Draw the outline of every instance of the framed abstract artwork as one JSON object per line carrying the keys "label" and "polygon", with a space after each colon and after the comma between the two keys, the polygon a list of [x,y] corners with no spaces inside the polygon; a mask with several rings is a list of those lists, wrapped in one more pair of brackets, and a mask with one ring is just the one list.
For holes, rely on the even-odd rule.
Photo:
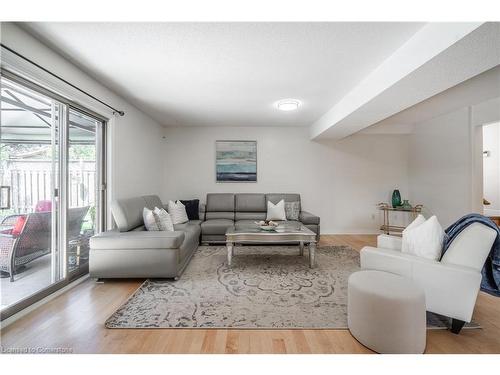
{"label": "framed abstract artwork", "polygon": [[234,141],[218,140],[216,143],[216,182],[257,182],[257,141]]}

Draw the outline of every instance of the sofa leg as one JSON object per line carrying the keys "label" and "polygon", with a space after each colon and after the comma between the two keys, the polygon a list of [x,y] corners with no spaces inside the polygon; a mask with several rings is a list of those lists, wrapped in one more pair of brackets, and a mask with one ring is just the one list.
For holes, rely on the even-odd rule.
{"label": "sofa leg", "polygon": [[103,284],[104,283],[104,279],[102,278],[96,278],[95,281],[95,283]]}
{"label": "sofa leg", "polygon": [[457,319],[452,319],[452,325],[450,331],[455,334],[459,334],[461,330],[465,324],[465,322]]}

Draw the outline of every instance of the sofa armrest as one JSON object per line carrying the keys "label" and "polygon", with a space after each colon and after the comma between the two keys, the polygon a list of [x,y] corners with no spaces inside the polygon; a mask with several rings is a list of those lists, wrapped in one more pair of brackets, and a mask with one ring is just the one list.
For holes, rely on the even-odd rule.
{"label": "sofa armrest", "polygon": [[377,246],[378,248],[382,248],[401,251],[402,247],[402,239],[401,237],[386,235],[387,234],[382,234],[378,236],[377,237]]}
{"label": "sofa armrest", "polygon": [[361,268],[366,269],[372,269],[394,273],[410,278],[424,289],[426,296],[426,302],[427,310],[443,315],[469,322],[471,319],[482,276],[480,272],[468,267],[440,263],[436,261],[407,254],[394,250],[369,247],[365,247],[360,252]]}
{"label": "sofa armrest", "polygon": [[319,225],[320,223],[320,218],[317,216],[313,214],[306,211],[301,211],[299,216],[299,220],[304,224],[309,225],[314,224]]}
{"label": "sofa armrest", "polygon": [[107,231],[94,236],[90,238],[90,248],[94,250],[103,250],[154,249],[176,249],[180,247],[184,240],[186,234],[182,231],[131,231],[127,232]]}

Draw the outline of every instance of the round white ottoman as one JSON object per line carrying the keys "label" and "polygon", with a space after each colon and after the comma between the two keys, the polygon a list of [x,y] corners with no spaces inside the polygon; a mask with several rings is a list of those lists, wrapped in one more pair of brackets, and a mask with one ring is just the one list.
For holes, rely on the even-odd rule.
{"label": "round white ottoman", "polygon": [[411,280],[401,276],[385,272],[373,270],[364,270],[351,274],[348,281],[348,326],[351,333],[357,340],[365,346],[379,353],[406,353],[411,354],[424,352],[426,344],[426,319],[425,296],[424,291]]}

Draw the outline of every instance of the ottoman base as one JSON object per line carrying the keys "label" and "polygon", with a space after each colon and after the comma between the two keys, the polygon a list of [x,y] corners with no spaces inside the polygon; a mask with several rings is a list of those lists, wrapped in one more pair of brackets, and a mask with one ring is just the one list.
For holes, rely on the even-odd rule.
{"label": "ottoman base", "polygon": [[365,346],[379,353],[403,354],[415,354],[424,352],[426,344],[426,319],[425,296],[424,291],[411,280],[395,274],[372,270],[365,270],[352,274],[349,279],[348,290],[348,326],[351,333],[357,340]]}

